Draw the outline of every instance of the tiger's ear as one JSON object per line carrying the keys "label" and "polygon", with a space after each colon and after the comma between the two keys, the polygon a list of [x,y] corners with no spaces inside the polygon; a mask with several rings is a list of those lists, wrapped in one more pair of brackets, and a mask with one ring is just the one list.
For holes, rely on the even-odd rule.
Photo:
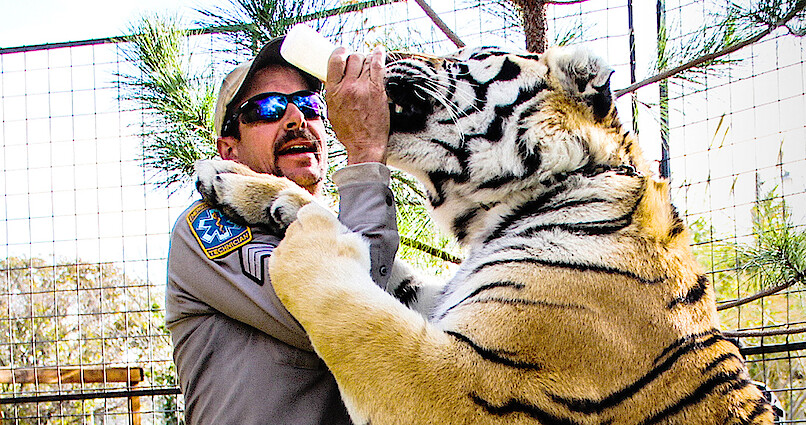
{"label": "tiger's ear", "polygon": [[582,99],[593,108],[594,115],[599,119],[607,115],[612,105],[612,95],[610,89],[610,77],[614,71],[603,59],[593,54],[587,49],[575,46],[553,47],[542,56],[549,69],[549,75],[554,77],[561,87],[570,95]]}

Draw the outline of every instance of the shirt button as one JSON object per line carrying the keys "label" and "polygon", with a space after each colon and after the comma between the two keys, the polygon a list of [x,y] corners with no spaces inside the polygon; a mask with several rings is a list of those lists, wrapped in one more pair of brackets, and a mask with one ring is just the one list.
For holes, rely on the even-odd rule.
{"label": "shirt button", "polygon": [[379,272],[381,276],[386,276],[388,272],[388,270],[387,266],[383,265],[379,267]]}

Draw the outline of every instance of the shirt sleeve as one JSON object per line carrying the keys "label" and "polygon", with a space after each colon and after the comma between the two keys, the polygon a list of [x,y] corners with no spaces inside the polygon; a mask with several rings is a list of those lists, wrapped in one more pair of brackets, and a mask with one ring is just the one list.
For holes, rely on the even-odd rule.
{"label": "shirt sleeve", "polygon": [[166,291],[166,320],[168,327],[185,319],[219,313],[251,326],[292,346],[311,351],[312,347],[302,327],[284,307],[274,292],[268,278],[268,258],[280,240],[270,235],[260,234],[250,235],[250,239],[229,252],[211,259],[191,226],[182,215],[172,231],[168,262],[168,283]]}
{"label": "shirt sleeve", "polygon": [[340,196],[339,220],[349,229],[362,235],[370,243],[371,275],[375,283],[385,289],[387,285],[399,242],[393,193],[390,188],[390,170],[382,163],[363,163],[345,167],[334,173],[333,180],[338,188]]}

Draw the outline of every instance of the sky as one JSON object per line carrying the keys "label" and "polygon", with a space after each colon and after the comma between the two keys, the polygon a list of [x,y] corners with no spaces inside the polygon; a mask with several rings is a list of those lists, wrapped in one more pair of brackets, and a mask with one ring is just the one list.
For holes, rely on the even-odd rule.
{"label": "sky", "polygon": [[108,0],[0,0],[0,48],[100,38],[126,34],[129,26],[145,13],[162,12],[176,13],[187,18],[194,15],[193,8],[202,8],[214,4],[228,4],[228,0],[138,0],[130,1]]}

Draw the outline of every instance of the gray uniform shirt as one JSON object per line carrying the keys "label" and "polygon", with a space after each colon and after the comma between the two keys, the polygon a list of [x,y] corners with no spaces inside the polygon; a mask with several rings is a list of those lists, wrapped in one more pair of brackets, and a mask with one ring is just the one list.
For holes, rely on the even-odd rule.
{"label": "gray uniform shirt", "polygon": [[[340,398],[334,378],[314,352],[304,331],[275,295],[268,274],[268,257],[280,241],[278,237],[230,222],[216,210],[199,201],[194,204],[180,216],[172,231],[168,262],[168,278],[166,294],[166,321],[174,345],[174,359],[185,400],[185,415],[187,424],[291,424],[349,424],[350,420]],[[350,166],[338,171],[333,178],[340,191],[340,219],[348,228],[363,235],[370,243],[373,280],[383,288],[386,284],[398,244],[394,205],[389,185],[389,170],[383,165],[374,163]]]}

